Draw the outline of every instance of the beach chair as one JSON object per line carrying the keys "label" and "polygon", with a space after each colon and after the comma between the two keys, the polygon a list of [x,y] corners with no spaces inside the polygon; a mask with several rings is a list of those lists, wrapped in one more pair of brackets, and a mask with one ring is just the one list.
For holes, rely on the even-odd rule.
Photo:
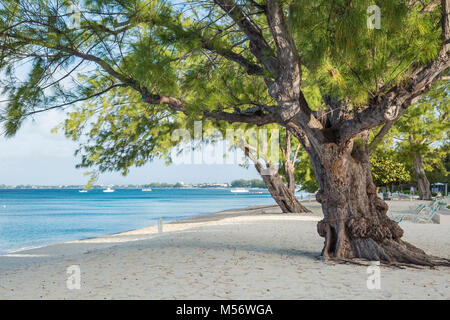
{"label": "beach chair", "polygon": [[433,203],[428,206],[426,206],[420,210],[418,212],[415,217],[413,221],[416,222],[431,222],[434,216],[440,209],[440,207]]}
{"label": "beach chair", "polygon": [[439,200],[441,199],[435,199],[435,201],[434,199],[430,205],[430,207],[431,207],[435,208],[439,210],[445,208],[446,208],[447,204],[446,202],[442,201]]}
{"label": "beach chair", "polygon": [[401,217],[394,217],[390,219],[392,220],[398,224],[403,221],[403,218]]}
{"label": "beach chair", "polygon": [[421,204],[415,207],[416,206],[410,206],[409,209],[411,211],[413,211],[413,215],[415,216],[419,214],[421,211],[425,210],[427,206],[425,204]]}
{"label": "beach chair", "polygon": [[443,201],[437,201],[437,205],[438,205],[440,209],[443,209],[447,207],[447,202]]}

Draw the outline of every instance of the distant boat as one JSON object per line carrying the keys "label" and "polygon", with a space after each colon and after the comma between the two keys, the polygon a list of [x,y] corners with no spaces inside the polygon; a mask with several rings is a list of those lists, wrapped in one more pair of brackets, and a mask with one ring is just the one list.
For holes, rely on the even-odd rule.
{"label": "distant boat", "polygon": [[80,193],[86,193],[89,191],[84,189],[82,190],[77,191]]}
{"label": "distant boat", "polygon": [[235,189],[231,189],[230,192],[235,193],[248,193],[249,191],[248,189],[240,188],[233,188]]}
{"label": "distant boat", "polygon": [[115,190],[108,187],[109,188],[102,190],[104,191],[102,192],[109,193],[115,192]]}
{"label": "distant boat", "polygon": [[142,189],[142,192],[150,192],[153,190],[150,188],[146,188]]}

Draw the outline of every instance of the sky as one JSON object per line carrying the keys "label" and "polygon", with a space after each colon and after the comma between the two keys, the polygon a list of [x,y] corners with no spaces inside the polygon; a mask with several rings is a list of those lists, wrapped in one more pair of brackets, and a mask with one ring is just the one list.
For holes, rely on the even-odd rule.
{"label": "sky", "polygon": [[[64,137],[63,132],[51,133],[51,130],[64,120],[65,112],[53,110],[41,114],[33,120],[28,119],[21,128],[16,136],[7,139],[0,135],[0,184],[11,185],[82,185],[88,182],[88,177],[83,174],[87,169],[76,169],[75,165],[80,161],[73,156],[78,144]],[[254,167],[244,168],[236,164],[174,164],[167,166],[160,159],[139,168],[132,168],[129,174],[125,177],[118,173],[105,173],[100,176],[96,183],[106,185],[143,184],[153,182],[162,182],[175,183],[181,181],[185,183],[199,183],[203,182],[218,183],[230,182],[236,179],[254,179],[259,177]]]}

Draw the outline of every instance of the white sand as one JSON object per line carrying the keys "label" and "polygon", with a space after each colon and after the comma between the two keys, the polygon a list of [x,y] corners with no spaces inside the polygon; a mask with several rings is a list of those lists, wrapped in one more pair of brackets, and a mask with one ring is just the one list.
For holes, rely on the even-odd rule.
{"label": "white sand", "polygon": [[[272,207],[247,211],[229,211],[164,225],[164,233],[158,234],[156,226],[130,232],[87,240],[70,242],[8,255],[0,256],[0,299],[6,299],[191,299],[450,299],[450,268],[401,270],[381,266],[381,290],[369,290],[366,285],[367,267],[362,266],[325,263],[318,259],[323,243],[316,231],[316,223],[321,217],[319,205],[314,202],[306,202],[306,206],[313,209],[314,213],[307,216],[273,214],[278,211]],[[450,258],[450,225],[426,224],[415,224],[404,220],[401,224],[405,231],[405,239],[434,255]],[[71,265],[79,265],[81,270],[81,290],[70,290],[66,288],[67,268]],[[401,212],[412,203],[395,204]]]}

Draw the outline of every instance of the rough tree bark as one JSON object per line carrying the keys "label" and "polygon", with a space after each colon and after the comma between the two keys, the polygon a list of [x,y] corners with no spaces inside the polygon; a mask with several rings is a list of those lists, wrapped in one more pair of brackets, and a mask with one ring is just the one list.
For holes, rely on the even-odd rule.
{"label": "rough tree bark", "polygon": [[321,203],[324,217],[317,225],[317,230],[320,236],[325,238],[324,247],[322,251],[322,257],[343,260],[359,258],[386,263],[402,265],[413,264],[430,266],[439,265],[450,265],[448,260],[430,256],[420,249],[402,240],[403,231],[398,224],[387,216],[388,206],[377,194],[375,185],[371,175],[368,149],[366,144],[352,139],[344,146],[333,144],[322,144],[320,152],[309,150],[320,189],[316,196],[317,201]]}
{"label": "rough tree bark", "polygon": [[432,198],[431,192],[430,189],[430,184],[426,176],[426,175],[423,164],[422,155],[419,153],[417,153],[414,158],[413,162],[414,166],[414,170],[417,181],[419,196],[420,200],[431,200]]}

